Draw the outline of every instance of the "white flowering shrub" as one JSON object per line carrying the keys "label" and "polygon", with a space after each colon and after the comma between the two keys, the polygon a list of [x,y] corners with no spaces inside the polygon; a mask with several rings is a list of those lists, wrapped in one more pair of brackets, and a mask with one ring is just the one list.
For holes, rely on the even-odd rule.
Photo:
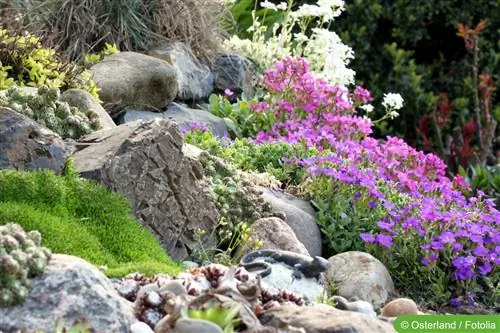
{"label": "white flowering shrub", "polygon": [[[335,85],[348,85],[354,83],[355,72],[348,67],[350,60],[354,58],[354,53],[350,47],[344,44],[336,33],[323,27],[331,24],[335,18],[339,16],[344,9],[344,0],[318,0],[316,5],[303,4],[296,11],[292,11],[294,0],[289,0],[276,5],[266,0],[259,4],[267,11],[283,11],[283,20],[279,23],[275,23],[270,36],[266,37],[269,27],[262,24],[262,20],[257,18],[255,9],[252,13],[253,23],[248,30],[252,35],[252,39],[242,39],[235,35],[226,42],[227,47],[240,51],[246,56],[253,59],[261,68],[267,68],[277,61],[289,56],[301,56],[308,61],[312,72],[323,78],[329,83]],[[306,35],[306,29],[312,27],[310,36]],[[298,27],[301,31],[293,34],[293,29]]]}

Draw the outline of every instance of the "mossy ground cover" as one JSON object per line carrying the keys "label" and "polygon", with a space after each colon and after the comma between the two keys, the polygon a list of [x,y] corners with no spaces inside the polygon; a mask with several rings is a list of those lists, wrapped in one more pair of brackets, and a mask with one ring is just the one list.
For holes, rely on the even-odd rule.
{"label": "mossy ground cover", "polygon": [[49,248],[55,253],[63,253],[78,256],[97,266],[105,265],[109,268],[105,271],[108,276],[120,276],[136,271],[151,274],[162,272],[167,273],[177,273],[181,267],[171,260],[154,237],[130,215],[130,207],[125,199],[117,193],[113,193],[96,183],[78,178],[70,173],[63,176],[57,176],[49,171],[24,172],[9,170],[0,170],[0,224],[16,223],[22,226],[26,231],[39,230],[43,238],[43,245]]}

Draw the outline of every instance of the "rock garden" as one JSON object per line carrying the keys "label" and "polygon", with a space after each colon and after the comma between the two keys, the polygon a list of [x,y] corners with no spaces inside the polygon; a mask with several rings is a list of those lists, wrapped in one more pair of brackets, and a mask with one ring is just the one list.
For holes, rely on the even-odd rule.
{"label": "rock garden", "polygon": [[[451,90],[452,83],[431,78],[431,66],[394,47],[385,51],[400,58],[384,78],[372,75],[378,66],[365,44],[358,44],[362,34],[354,14],[365,17],[356,1],[328,0],[309,1],[119,0],[12,0],[0,2],[0,333],[190,333],[286,333],[396,332],[395,321],[400,315],[499,314],[500,308],[500,172],[497,122],[500,112],[496,91],[497,73],[491,53],[500,54],[499,48],[488,44],[487,20],[475,26],[464,18],[452,31],[473,63],[464,84],[471,89]],[[398,15],[409,14],[390,7],[392,24],[399,24],[408,44],[421,30],[405,31]],[[499,26],[500,19],[478,5],[473,12]],[[429,90],[449,88],[449,95],[433,96]],[[368,76],[364,64],[374,64]],[[417,113],[419,123],[410,129]]]}

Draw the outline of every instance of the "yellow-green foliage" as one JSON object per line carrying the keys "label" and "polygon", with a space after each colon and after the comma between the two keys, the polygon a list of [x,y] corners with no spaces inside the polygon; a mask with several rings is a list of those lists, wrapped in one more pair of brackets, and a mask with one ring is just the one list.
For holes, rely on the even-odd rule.
{"label": "yellow-green foliage", "polygon": [[99,62],[106,56],[114,54],[119,52],[117,45],[113,43],[114,44],[105,43],[105,48],[98,53],[91,53],[85,54],[84,59],[84,63],[86,66],[90,66]]}
{"label": "yellow-green foliage", "polygon": [[62,90],[73,88],[79,88],[90,92],[94,97],[98,98],[98,88],[92,80],[89,73],[82,67],[74,63],[67,62],[58,56],[55,50],[47,48],[43,46],[40,39],[29,34],[22,35],[11,33],[4,29],[0,29],[0,89],[6,89],[13,85],[39,87],[44,85],[53,88],[59,88]]}
{"label": "yellow-green foliage", "polygon": [[49,248],[55,253],[63,253],[78,256],[97,266],[105,265],[109,268],[104,272],[109,276],[121,276],[138,271],[150,275],[163,272],[169,274],[177,273],[180,269],[168,256],[154,236],[129,215],[130,207],[126,199],[117,193],[113,193],[97,183],[78,178],[71,168],[67,168],[63,176],[57,176],[48,171],[24,172],[9,170],[0,170],[0,225],[12,222],[19,224],[27,231],[38,230],[43,238],[43,245]]}

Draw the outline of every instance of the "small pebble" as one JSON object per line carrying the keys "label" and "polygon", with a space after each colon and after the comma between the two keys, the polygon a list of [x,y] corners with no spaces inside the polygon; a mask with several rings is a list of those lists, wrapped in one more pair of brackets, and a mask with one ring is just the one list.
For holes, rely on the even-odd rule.
{"label": "small pebble", "polygon": [[166,292],[170,292],[176,295],[183,295],[187,293],[186,289],[182,284],[180,281],[176,280],[166,281],[160,288],[158,293],[162,294]]}
{"label": "small pebble", "polygon": [[419,313],[418,307],[414,301],[410,299],[406,298],[398,298],[386,304],[383,308],[381,312],[381,316],[388,317],[396,317],[402,315],[414,315]]}
{"label": "small pebble", "polygon": [[195,262],[191,261],[183,261],[182,263],[185,267],[186,269],[197,268],[200,266]]}
{"label": "small pebble", "polygon": [[154,332],[146,323],[139,321],[131,325],[130,329],[131,331],[131,333],[154,333]]}
{"label": "small pebble", "polygon": [[174,330],[174,333],[195,333],[195,332],[199,333],[203,332],[204,333],[223,333],[223,330],[216,324],[209,321],[197,319],[185,318],[177,319]]}

